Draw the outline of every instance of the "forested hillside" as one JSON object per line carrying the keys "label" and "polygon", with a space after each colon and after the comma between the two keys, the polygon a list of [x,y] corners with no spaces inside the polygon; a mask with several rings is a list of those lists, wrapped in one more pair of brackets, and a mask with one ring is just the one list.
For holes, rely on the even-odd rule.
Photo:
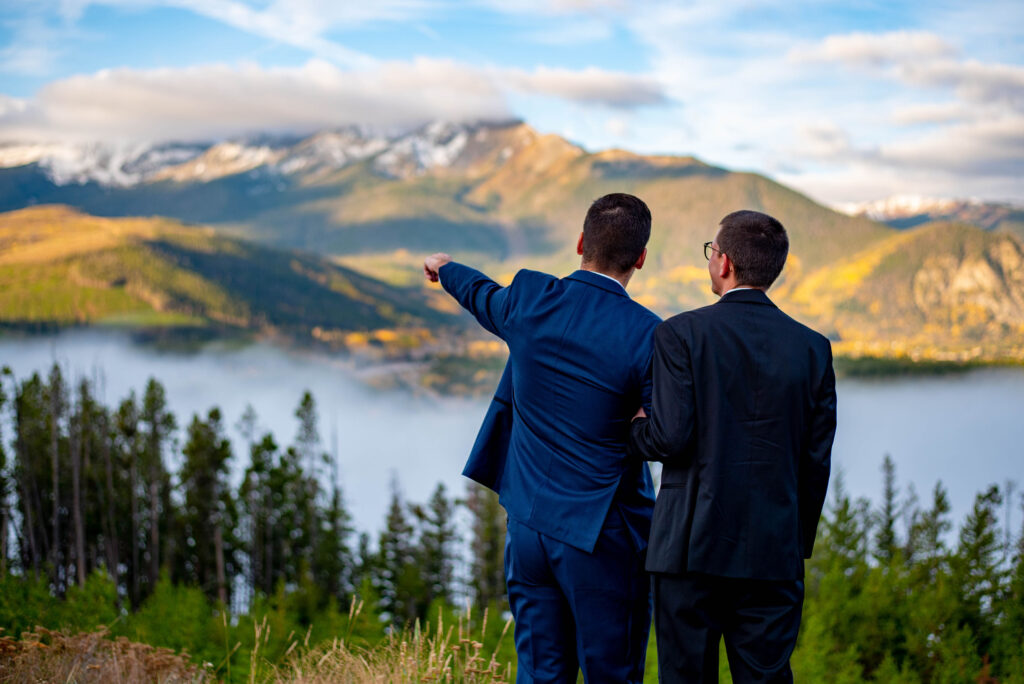
{"label": "forested hillside", "polygon": [[[41,625],[75,632],[107,625],[113,633],[152,645],[186,651],[218,677],[230,681],[270,680],[289,659],[308,653],[320,664],[346,658],[334,638],[353,650],[385,642],[387,633],[429,620],[474,631],[466,643],[500,663],[515,662],[510,638],[504,638],[503,512],[492,493],[476,488],[450,493],[439,485],[427,502],[407,502],[396,479],[387,514],[377,531],[352,529],[335,455],[323,451],[313,397],[306,393],[295,410],[301,428],[291,441],[254,431],[258,418],[250,410],[238,421],[243,443],[231,443],[225,426],[233,419],[214,408],[204,415],[176,416],[169,411],[161,384],[156,379],[111,406],[102,404],[88,380],[70,381],[56,366],[47,378],[0,376],[0,425],[13,425],[13,433],[0,434],[0,525],[13,524],[14,536],[0,538],[0,623],[11,636]],[[895,463],[885,458],[877,501],[850,500],[837,476],[807,571],[805,617],[793,664],[800,682],[1024,682],[1024,534],[1000,523],[1017,503],[1012,484],[980,492],[965,520],[952,521],[946,491],[939,481],[925,502],[898,486]],[[652,637],[647,680],[657,681]],[[228,475],[231,469],[244,474],[236,485]],[[400,658],[400,648],[387,646],[390,658]]]}

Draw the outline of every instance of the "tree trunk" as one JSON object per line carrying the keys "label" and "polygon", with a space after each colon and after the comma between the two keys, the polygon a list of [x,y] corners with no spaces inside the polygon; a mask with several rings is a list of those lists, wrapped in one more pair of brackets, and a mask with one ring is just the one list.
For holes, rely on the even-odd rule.
{"label": "tree trunk", "polygon": [[108,571],[115,585],[119,585],[119,570],[117,525],[115,516],[114,505],[115,496],[113,478],[113,470],[110,449],[110,437],[107,416],[103,415],[103,438],[101,442],[102,446],[106,483],[106,500],[105,504],[106,518],[105,535],[106,539]]}
{"label": "tree trunk", "polygon": [[217,594],[218,599],[223,606],[227,606],[227,590],[225,573],[224,550],[222,526],[219,514],[214,527],[215,562],[216,568]]}
{"label": "tree trunk", "polygon": [[150,472],[149,494],[150,500],[150,538],[149,549],[150,553],[149,566],[149,580],[150,590],[155,587],[159,576],[160,550],[159,543],[160,539],[159,528],[159,509],[160,503],[159,494],[158,473],[155,467],[151,465]]}
{"label": "tree trunk", "polygon": [[85,551],[84,527],[82,515],[81,486],[82,452],[85,447],[84,432],[84,426],[81,416],[77,430],[73,426],[71,432],[72,497],[73,519],[75,538],[75,563],[77,579],[79,586],[83,586],[86,578],[85,568],[86,564]]}
{"label": "tree trunk", "polygon": [[9,514],[5,499],[0,510],[0,577],[6,577],[7,571],[7,558],[8,550],[7,546],[8,538],[8,534]]}
{"label": "tree trunk", "polygon": [[131,601],[133,606],[137,606],[140,600],[139,591],[139,576],[140,572],[139,553],[138,514],[137,479],[137,456],[133,448],[131,459],[130,473],[131,533],[132,562],[131,573]]}
{"label": "tree trunk", "polygon": [[61,594],[61,563],[60,508],[59,468],[58,415],[59,407],[55,388],[51,387],[51,453],[52,487],[53,504],[52,509],[52,535],[51,556],[52,570],[54,574],[53,583]]}

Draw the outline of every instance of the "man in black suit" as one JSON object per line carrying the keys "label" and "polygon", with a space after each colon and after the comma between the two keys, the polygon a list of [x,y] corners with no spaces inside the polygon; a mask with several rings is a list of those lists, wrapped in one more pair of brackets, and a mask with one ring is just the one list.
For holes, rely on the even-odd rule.
{"label": "man in black suit", "polygon": [[734,682],[792,682],[789,659],[797,638],[803,599],[803,560],[810,557],[829,477],[831,449],[836,427],[836,396],[830,341],[781,312],[764,294],[782,271],[788,252],[788,236],[779,221],[757,211],[738,211],[723,218],[716,239],[704,245],[713,292],[722,298],[715,304],[669,318],[655,329],[653,408],[649,419],[640,411],[632,425],[630,455],[664,463],[661,488],[656,501],[646,565],[653,578],[659,669],[662,682],[717,682],[719,640],[724,637]]}

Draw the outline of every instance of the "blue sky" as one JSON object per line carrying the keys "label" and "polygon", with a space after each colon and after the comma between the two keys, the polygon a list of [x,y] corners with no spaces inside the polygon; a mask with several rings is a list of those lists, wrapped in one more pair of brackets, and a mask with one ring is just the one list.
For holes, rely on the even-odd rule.
{"label": "blue sky", "polygon": [[262,130],[304,132],[352,123],[402,127],[433,119],[522,118],[540,131],[560,134],[591,149],[622,147],[645,153],[693,154],[713,164],[764,173],[828,203],[869,200],[900,194],[1024,201],[1024,2],[1003,0],[965,2],[720,0],[714,3],[598,0],[376,0],[364,3],[305,0],[6,0],[0,7],[0,141],[221,139]]}

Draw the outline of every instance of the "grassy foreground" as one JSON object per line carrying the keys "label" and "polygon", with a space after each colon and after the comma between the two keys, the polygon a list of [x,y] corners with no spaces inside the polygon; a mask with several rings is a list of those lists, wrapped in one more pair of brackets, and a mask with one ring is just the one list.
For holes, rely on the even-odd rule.
{"label": "grassy foreground", "polygon": [[[422,629],[418,622],[407,632],[396,631],[371,648],[352,643],[348,635],[310,647],[311,628],[301,639],[290,635],[291,644],[281,664],[273,664],[260,649],[269,645],[270,629],[266,620],[255,625],[255,645],[250,654],[248,682],[274,684],[315,684],[337,682],[360,684],[382,683],[445,682],[468,684],[506,683],[513,680],[512,664],[499,659],[497,646],[492,652],[484,649],[485,634],[470,629],[471,614],[459,615],[454,625],[445,625],[442,611],[435,626]],[[38,627],[16,639],[10,636],[0,638],[0,682],[74,682],[82,684],[210,682],[231,679],[230,662],[239,645],[228,647],[223,663],[195,663],[188,653],[136,643],[124,637],[112,638],[106,626],[91,632],[74,634]],[[507,636],[512,624],[511,618],[505,623],[498,645]],[[353,605],[352,613],[358,613],[362,606]],[[359,616],[350,614],[350,621]]]}

